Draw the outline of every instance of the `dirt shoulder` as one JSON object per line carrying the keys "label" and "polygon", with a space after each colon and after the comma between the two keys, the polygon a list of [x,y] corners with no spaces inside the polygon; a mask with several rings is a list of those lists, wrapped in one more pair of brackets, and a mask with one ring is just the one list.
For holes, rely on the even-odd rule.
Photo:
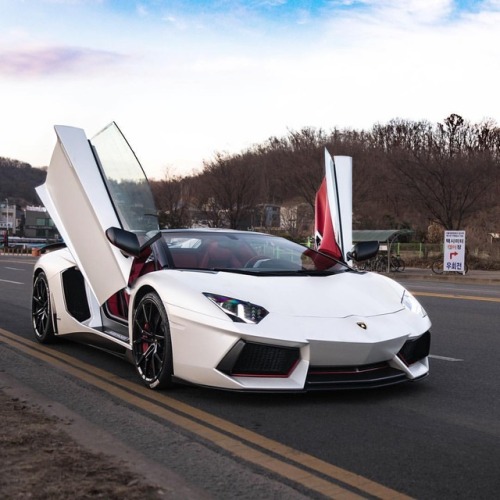
{"label": "dirt shoulder", "polygon": [[4,499],[23,498],[59,500],[70,498],[142,499],[207,498],[203,493],[194,491],[177,476],[167,469],[148,463],[145,459],[90,424],[83,421],[76,415],[59,405],[43,399],[0,372],[0,497]]}

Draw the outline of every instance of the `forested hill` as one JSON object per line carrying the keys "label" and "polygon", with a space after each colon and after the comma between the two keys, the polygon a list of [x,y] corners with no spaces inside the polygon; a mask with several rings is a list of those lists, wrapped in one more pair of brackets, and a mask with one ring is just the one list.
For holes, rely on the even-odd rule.
{"label": "forested hill", "polygon": [[[468,230],[469,237],[475,231],[478,240],[485,241],[489,233],[497,233],[500,228],[500,127],[492,120],[486,119],[478,123],[472,123],[456,114],[452,114],[441,123],[395,119],[385,124],[376,124],[369,130],[334,129],[329,132],[313,128],[291,131],[285,137],[272,137],[237,154],[217,153],[212,161],[206,161],[202,171],[186,177],[171,176],[151,184],[157,207],[162,217],[161,224],[168,227],[189,227],[198,220],[213,227],[225,224],[232,228],[261,227],[268,223],[258,215],[266,205],[285,207],[280,219],[281,226],[286,217],[289,231],[310,230],[308,219],[314,210],[316,192],[324,176],[325,147],[333,155],[353,157],[353,223],[355,229],[411,229],[418,241],[426,240],[429,225],[451,230]],[[0,158],[0,201],[19,204],[39,204],[34,188],[44,182],[46,172],[16,160]],[[299,222],[301,216],[306,222]]]}
{"label": "forested hill", "polygon": [[9,204],[28,205],[39,205],[40,202],[34,188],[44,183],[46,175],[46,171],[39,168],[34,168],[29,164],[16,160],[0,157],[0,199],[3,203],[8,198]]}

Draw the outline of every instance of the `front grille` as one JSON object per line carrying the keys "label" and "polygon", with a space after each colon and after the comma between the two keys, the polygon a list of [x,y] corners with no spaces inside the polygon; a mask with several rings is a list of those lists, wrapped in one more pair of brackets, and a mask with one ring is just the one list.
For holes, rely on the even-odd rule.
{"label": "front grille", "polygon": [[430,332],[428,331],[417,338],[406,341],[401,349],[398,354],[398,357],[408,366],[428,356],[430,349]]}
{"label": "front grille", "polygon": [[389,366],[387,362],[373,364],[357,366],[335,366],[331,367],[323,366],[310,366],[308,373],[305,386],[305,390],[323,390],[346,389],[367,388],[384,386],[406,381],[408,380],[405,373]]}
{"label": "front grille", "polygon": [[218,365],[217,369],[229,375],[234,376],[273,377],[287,377],[291,372],[298,362],[300,358],[300,349],[247,342],[240,340],[229,352]]}

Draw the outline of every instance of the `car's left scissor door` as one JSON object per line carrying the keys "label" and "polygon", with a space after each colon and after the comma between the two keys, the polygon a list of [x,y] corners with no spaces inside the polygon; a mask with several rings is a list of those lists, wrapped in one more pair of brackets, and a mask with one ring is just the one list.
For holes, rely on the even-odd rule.
{"label": "car's left scissor door", "polygon": [[156,212],[147,180],[133,152],[115,124],[111,124],[89,142],[82,129],[64,126],[56,126],[57,141],[50,164],[45,184],[37,188],[37,192],[48,211],[100,304],[104,303],[109,297],[127,285],[133,260],[126,256],[108,241],[105,232],[109,227],[120,227],[127,230],[140,232],[157,228]]}

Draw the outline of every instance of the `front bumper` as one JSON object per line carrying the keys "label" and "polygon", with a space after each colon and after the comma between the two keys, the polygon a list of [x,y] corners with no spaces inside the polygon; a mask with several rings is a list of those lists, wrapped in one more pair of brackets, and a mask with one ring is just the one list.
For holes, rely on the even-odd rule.
{"label": "front bumper", "polygon": [[[428,367],[427,358],[430,348],[430,332],[428,331],[421,336],[407,340],[394,358],[382,362],[353,366],[331,366],[309,365],[303,390],[307,391],[318,390],[359,389],[380,387],[423,378],[428,375]],[[300,348],[283,347],[239,340],[218,365],[217,369],[228,376],[249,383],[252,378],[265,379],[289,378],[300,364]]]}

